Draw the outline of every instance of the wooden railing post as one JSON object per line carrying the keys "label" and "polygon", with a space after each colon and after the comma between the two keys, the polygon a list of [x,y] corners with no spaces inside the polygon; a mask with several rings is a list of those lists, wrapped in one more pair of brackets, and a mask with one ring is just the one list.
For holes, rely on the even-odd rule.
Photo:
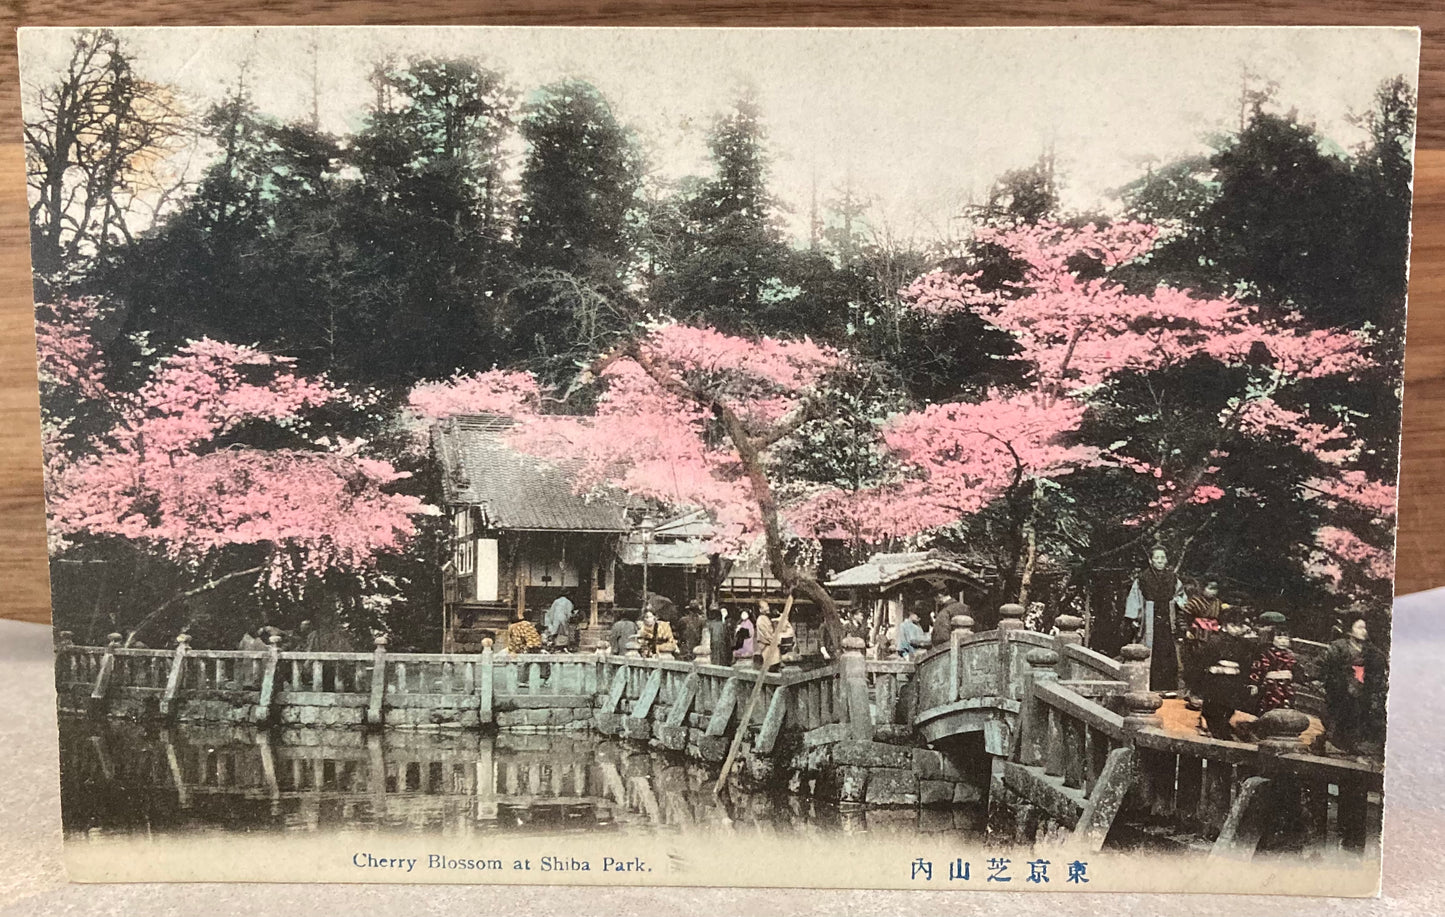
{"label": "wooden railing post", "polygon": [[110,633],[107,638],[108,642],[90,695],[90,712],[94,714],[101,713],[107,695],[109,691],[115,665],[115,652],[121,647],[122,635],[118,633]]}
{"label": "wooden railing post", "polygon": [[75,657],[68,652],[73,648],[73,632],[66,630],[56,632],[54,645],[56,654],[54,675],[57,693],[64,698],[68,684],[74,681]]}
{"label": "wooden railing post", "polygon": [[1036,697],[1035,689],[1040,683],[1057,682],[1058,654],[1051,650],[1037,648],[1028,652],[1026,658],[1029,668],[1025,675],[1020,713],[1018,757],[1021,763],[1030,766],[1038,766],[1043,762],[1047,738],[1048,707]]}
{"label": "wooden railing post", "polygon": [[182,633],[175,638],[177,643],[166,685],[160,704],[160,714],[164,717],[171,717],[175,711],[175,701],[183,679],[184,668],[191,638],[188,634]]}
{"label": "wooden railing post", "polygon": [[369,702],[367,711],[366,724],[367,729],[379,729],[383,724],[383,708],[386,691],[386,654],[387,638],[383,633],[374,637],[374,650]]}
{"label": "wooden railing post", "polygon": [[848,734],[851,738],[871,741],[874,734],[874,726],[867,681],[867,662],[863,654],[866,645],[862,637],[850,636],[842,640],[843,654],[839,663],[839,673],[844,710],[842,711]]}
{"label": "wooden railing post", "polygon": [[280,650],[281,636],[273,633],[268,639],[268,645],[254,720],[257,724],[271,724],[273,713],[272,709],[275,693],[275,683],[280,660]]}

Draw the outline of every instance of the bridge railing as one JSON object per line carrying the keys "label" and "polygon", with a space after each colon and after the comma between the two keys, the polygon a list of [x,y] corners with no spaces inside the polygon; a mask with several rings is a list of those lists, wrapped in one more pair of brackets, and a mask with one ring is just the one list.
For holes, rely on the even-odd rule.
{"label": "bridge railing", "polygon": [[917,703],[916,690],[913,686],[916,675],[916,664],[902,660],[869,660],[864,663],[870,690],[871,708],[873,723],[878,726],[902,726],[911,727]]}
{"label": "bridge railing", "polygon": [[1017,715],[1023,698],[1029,669],[1028,655],[1035,650],[1053,651],[1062,661],[1058,672],[1071,684],[1075,684],[1088,697],[1105,697],[1123,693],[1119,663],[1081,645],[1082,620],[1068,615],[1057,618],[1058,633],[1046,634],[1023,629],[1019,620],[1023,610],[1017,605],[1002,608],[1000,628],[982,633],[973,633],[971,618],[955,617],[948,645],[932,648],[919,658],[916,668],[916,710],[926,718],[955,714],[970,710],[992,710]]}
{"label": "bridge railing", "polygon": [[1274,710],[1257,720],[1258,743],[1226,741],[1165,730],[1155,711],[1162,705],[1158,695],[1147,691],[1149,650],[1137,645],[1124,648],[1118,673],[1129,690],[1121,695],[1111,690],[1097,697],[1085,696],[1098,681],[1060,678],[1060,674],[1077,674],[1059,653],[1041,649],[1028,654],[1017,742],[1004,773],[1005,783],[1046,810],[1055,820],[1071,829],[1074,842],[1098,850],[1121,809],[1129,812],[1131,822],[1155,828],[1188,844],[1211,847],[1216,855],[1249,857],[1265,833],[1294,830],[1296,841],[1317,848],[1363,849],[1378,809],[1371,797],[1382,789],[1382,773],[1376,765],[1308,754],[1300,742],[1310,718],[1296,710]]}

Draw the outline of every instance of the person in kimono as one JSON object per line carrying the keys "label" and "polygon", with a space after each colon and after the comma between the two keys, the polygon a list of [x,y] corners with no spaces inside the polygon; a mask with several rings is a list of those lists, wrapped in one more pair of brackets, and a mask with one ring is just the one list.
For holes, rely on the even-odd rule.
{"label": "person in kimono", "polygon": [[1241,738],[1231,722],[1236,712],[1248,708],[1251,696],[1248,668],[1257,656],[1257,636],[1246,624],[1238,620],[1228,620],[1205,643],[1207,658],[1199,687],[1202,703],[1201,734],[1218,739],[1236,740]]}
{"label": "person in kimono", "polygon": [[910,609],[905,619],[899,626],[897,632],[897,648],[900,658],[909,661],[929,648],[929,637],[920,624],[917,609]]}
{"label": "person in kimono", "polygon": [[1206,645],[1221,628],[1220,616],[1227,607],[1219,600],[1219,582],[1215,579],[1204,580],[1202,588],[1191,596],[1183,611],[1185,629],[1180,653],[1182,667],[1181,676],[1190,709],[1200,709],[1201,704],[1199,690],[1205,667],[1211,662],[1206,657]]}
{"label": "person in kimono", "polygon": [[637,634],[641,655],[645,658],[660,656],[671,658],[676,652],[678,648],[670,623],[660,619],[653,611],[649,610],[643,614],[642,625]]}
{"label": "person in kimono", "polygon": [[569,596],[564,593],[553,601],[544,615],[544,629],[542,635],[544,645],[555,651],[565,652],[573,650],[573,619],[575,612],[575,607]]}
{"label": "person in kimono", "polygon": [[1370,642],[1367,622],[1362,614],[1354,614],[1346,622],[1346,636],[1331,643],[1323,659],[1320,670],[1326,693],[1325,733],[1329,743],[1346,754],[1373,753],[1383,745],[1386,662],[1383,652]]}
{"label": "person in kimono", "polygon": [[1287,620],[1283,614],[1271,611],[1260,615],[1259,623],[1267,635],[1267,644],[1251,666],[1250,677],[1257,715],[1261,715],[1275,709],[1293,708],[1295,699],[1294,671],[1297,659],[1292,649]]}
{"label": "person in kimono", "polygon": [[631,618],[629,612],[618,610],[609,631],[609,647],[611,654],[620,656],[625,653],[627,640],[635,636],[638,628],[637,622]]}
{"label": "person in kimono", "polygon": [[1150,688],[1168,697],[1176,696],[1179,685],[1180,665],[1176,642],[1182,629],[1175,617],[1188,601],[1183,582],[1169,566],[1167,552],[1161,545],[1151,549],[1149,565],[1135,577],[1125,605],[1125,618],[1135,626],[1136,639],[1151,650]]}
{"label": "person in kimono", "polygon": [[709,648],[709,662],[714,665],[732,665],[732,650],[726,608],[715,606],[709,609],[706,625],[707,640]]}
{"label": "person in kimono", "polygon": [[734,663],[751,662],[755,654],[755,628],[746,610],[740,612],[740,617],[735,629],[732,643]]}

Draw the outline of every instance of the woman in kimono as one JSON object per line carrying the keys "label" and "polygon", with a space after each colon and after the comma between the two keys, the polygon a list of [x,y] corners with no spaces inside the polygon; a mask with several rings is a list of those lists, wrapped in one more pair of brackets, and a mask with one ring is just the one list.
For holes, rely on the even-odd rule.
{"label": "woman in kimono", "polygon": [[1174,697],[1179,687],[1180,666],[1176,639],[1181,628],[1175,616],[1187,601],[1183,582],[1168,565],[1167,552],[1161,545],[1151,549],[1149,565],[1136,576],[1125,606],[1125,618],[1135,623],[1136,639],[1151,650],[1150,689]]}

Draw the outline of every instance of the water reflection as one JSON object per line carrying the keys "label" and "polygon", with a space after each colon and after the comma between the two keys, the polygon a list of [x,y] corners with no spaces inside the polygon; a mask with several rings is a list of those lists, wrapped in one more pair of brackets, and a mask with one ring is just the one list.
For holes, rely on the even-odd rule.
{"label": "water reflection", "polygon": [[159,730],[134,723],[64,721],[61,728],[61,786],[65,830],[70,839],[119,834],[167,835],[202,829],[256,832],[410,832],[443,836],[489,832],[553,835],[583,832],[654,833],[717,829],[786,832],[950,833],[954,838],[983,836],[982,807],[856,811],[784,793],[734,792],[719,800],[712,792],[713,767],[593,734],[487,735],[471,732],[388,732],[380,736],[345,730],[294,730],[271,733],[243,727],[186,727]]}

